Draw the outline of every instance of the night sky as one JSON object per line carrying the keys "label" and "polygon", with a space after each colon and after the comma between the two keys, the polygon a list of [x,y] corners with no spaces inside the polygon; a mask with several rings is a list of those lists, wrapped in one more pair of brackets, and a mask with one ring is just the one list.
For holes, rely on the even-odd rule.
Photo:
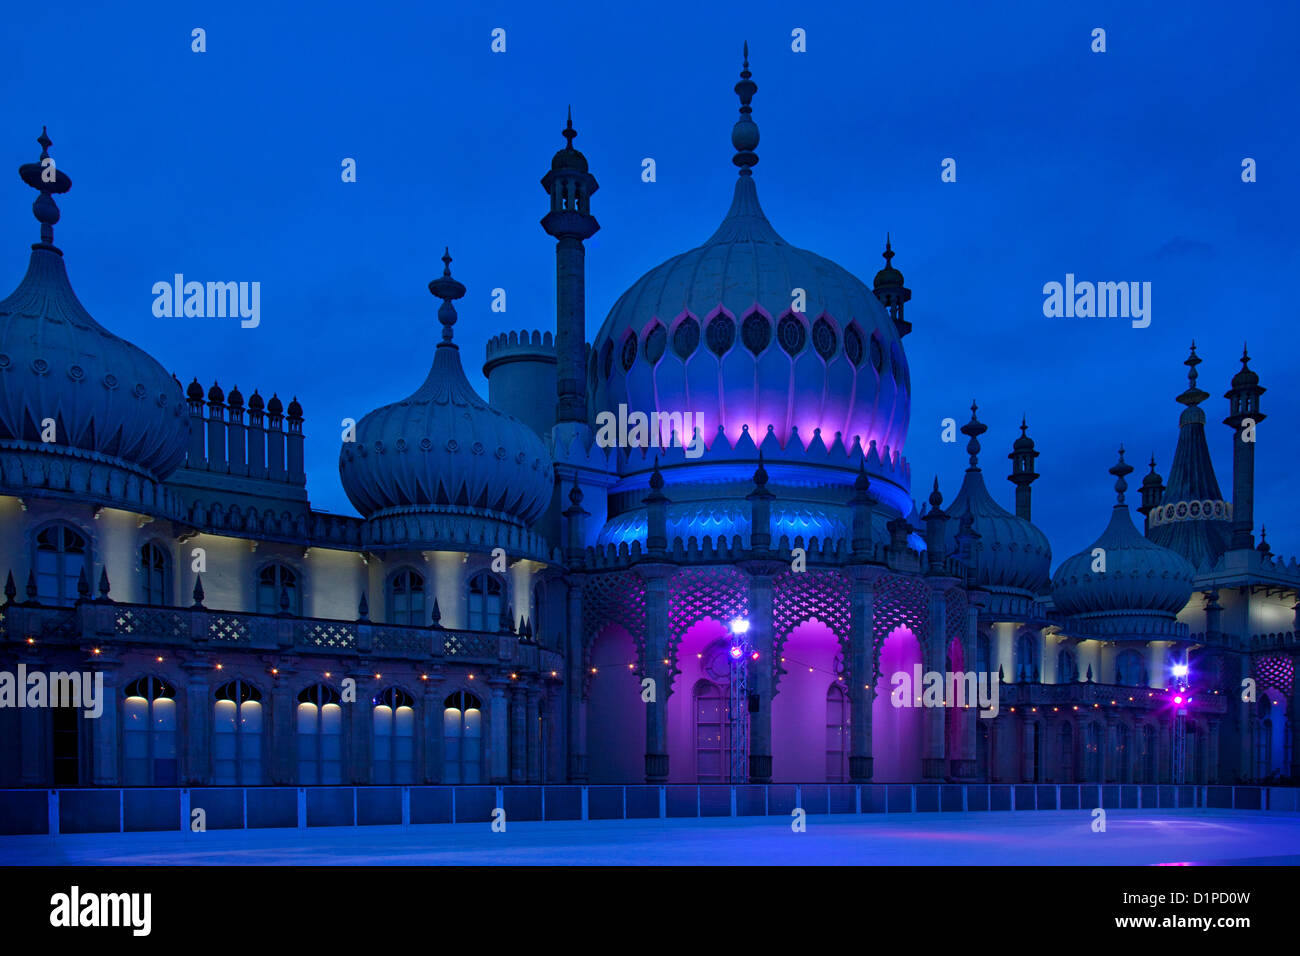
{"label": "night sky", "polygon": [[[1245,338],[1265,388],[1257,457],[1257,512],[1277,553],[1300,553],[1300,516],[1289,481],[1300,414],[1294,285],[1297,269],[1296,104],[1300,7],[1283,2],[1228,6],[1196,0],[1153,12],[1129,4],[799,3],[507,4],[313,4],[296,12],[233,0],[207,4],[20,4],[8,9],[0,45],[0,161],[0,295],[17,285],[39,230],[15,167],[38,157],[35,138],[47,123],[56,161],[74,180],[55,233],[81,301],[108,328],[146,349],[183,380],[298,397],[305,409],[309,492],[315,508],[353,514],[337,476],[339,421],[409,395],[425,377],[440,330],[427,286],[450,244],[455,276],[469,287],[455,332],[470,377],[484,396],[483,343],[497,330],[554,328],[554,243],[537,224],[548,205],[539,181],[558,147],[567,105],[600,188],[591,205],[602,226],[587,254],[588,338],[621,292],[652,266],[707,239],[728,208],[735,176],[730,141],[742,41],[749,40],[761,141],[755,179],[768,219],[789,242],[831,258],[871,283],[888,229],[912,295],[906,344],[915,395],[906,452],[920,496],[938,472],[946,499],[955,494],[966,462],[964,443],[941,444],[940,419],[966,420],[974,397],[986,425],[983,461],[995,497],[1012,507],[1008,454],[1023,412],[1040,451],[1033,514],[1053,543],[1054,565],[1091,542],[1108,521],[1117,445],[1129,448],[1134,493],[1152,451],[1167,478],[1190,340],[1198,342],[1212,450],[1222,491],[1231,497],[1231,431],[1219,423]],[[180,272],[197,281],[261,281],[261,326],[243,330],[236,319],[155,319],[151,286]],[[1139,330],[1124,319],[1044,318],[1042,286],[1069,273],[1081,280],[1152,282],[1152,325]],[[507,289],[507,314],[490,312],[492,288]],[[957,159],[957,183],[940,182],[940,161]],[[192,28],[207,30],[207,53],[191,53]],[[507,30],[507,53],[491,53],[491,30]],[[1244,157],[1257,160],[1258,183],[1241,182]],[[343,158],[357,159],[357,183],[341,182]],[[657,183],[641,182],[642,158],[656,159]],[[1091,52],[1093,28],[1106,29],[1107,53]],[[791,52],[792,29],[806,30],[807,53]]]}

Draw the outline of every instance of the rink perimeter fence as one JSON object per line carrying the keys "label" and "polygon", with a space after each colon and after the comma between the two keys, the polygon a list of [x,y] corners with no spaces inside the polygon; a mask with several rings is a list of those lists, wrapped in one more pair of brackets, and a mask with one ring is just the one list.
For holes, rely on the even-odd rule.
{"label": "rink perimeter fence", "polygon": [[43,835],[190,830],[200,808],[206,830],[382,826],[490,822],[501,807],[508,822],[789,816],[798,808],[810,815],[1067,810],[1187,810],[1300,811],[1300,789],[1250,786],[1137,785],[791,784],[752,785],[666,785],[207,787],[0,790],[0,835]]}

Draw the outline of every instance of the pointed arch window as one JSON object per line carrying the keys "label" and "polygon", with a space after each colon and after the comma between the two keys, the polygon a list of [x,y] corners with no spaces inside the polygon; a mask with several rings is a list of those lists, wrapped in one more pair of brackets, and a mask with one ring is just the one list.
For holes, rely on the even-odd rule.
{"label": "pointed arch window", "polygon": [[505,593],[505,586],[501,578],[487,571],[481,571],[470,579],[468,587],[468,629],[478,631],[495,631],[499,628]]}
{"label": "pointed arch window", "polygon": [[1116,657],[1116,683],[1125,686],[1140,686],[1142,682],[1143,661],[1142,656],[1138,651],[1130,648],[1123,651]]}
{"label": "pointed arch window", "polygon": [[[301,609],[298,577],[295,571],[282,564],[276,563],[263,567],[259,573],[257,591],[257,612],[263,614],[280,614],[282,610],[291,615],[299,615]],[[282,608],[282,597],[287,601],[287,607]]]}
{"label": "pointed arch window", "polygon": [[1058,652],[1057,667],[1057,683],[1062,684],[1078,682],[1078,670],[1077,661],[1074,651],[1069,648],[1063,648]]}
{"label": "pointed arch window", "polygon": [[128,786],[176,786],[178,781],[176,691],[170,683],[160,678],[149,676],[132,681],[124,689],[123,732],[123,759],[124,783]]}
{"label": "pointed arch window", "polygon": [[83,573],[89,578],[89,549],[87,539],[77,530],[64,522],[46,526],[36,535],[34,561],[38,603],[64,607],[74,605],[79,596],[79,582]]}
{"label": "pointed arch window", "polygon": [[299,693],[297,706],[298,782],[301,786],[342,784],[342,711],[339,694],[335,689],[324,684],[315,684]]}
{"label": "pointed arch window", "polygon": [[407,568],[397,571],[390,580],[389,589],[389,619],[392,624],[415,626],[425,626],[428,622],[426,611],[425,578],[418,571]]}
{"label": "pointed arch window", "polygon": [[165,550],[158,543],[146,542],[141,549],[142,603],[154,606],[165,606],[169,604],[170,592],[170,560]]}
{"label": "pointed arch window", "polygon": [[457,691],[444,700],[444,745],[442,782],[449,785],[462,784],[477,784],[481,782],[482,754],[482,704],[477,696],[465,691]]}
{"label": "pointed arch window", "polygon": [[397,785],[414,783],[414,734],[415,720],[414,699],[405,690],[390,686],[374,699],[372,715],[373,742],[372,761],[372,780],[373,784]]}
{"label": "pointed arch window", "polygon": [[672,346],[676,355],[683,360],[689,358],[695,351],[699,344],[700,336],[700,325],[696,319],[688,315],[677,326],[673,333],[672,340]]}
{"label": "pointed arch window", "polygon": [[1019,660],[1018,681],[1028,683],[1038,682],[1040,673],[1038,665],[1036,647],[1034,640],[1029,634],[1022,634],[1017,643]]}
{"label": "pointed arch window", "polygon": [[806,343],[807,334],[803,323],[791,313],[786,313],[778,323],[777,334],[778,341],[784,351],[792,357],[798,355],[803,349]]}
{"label": "pointed arch window", "polygon": [[836,331],[830,322],[824,317],[819,317],[813,326],[812,335],[814,347],[823,360],[829,362],[836,352],[838,343],[838,339]]}
{"label": "pointed arch window", "polygon": [[706,329],[706,342],[709,350],[719,357],[725,355],[733,346],[735,339],[735,324],[730,316],[720,313],[710,320]]}
{"label": "pointed arch window", "polygon": [[746,348],[756,356],[763,352],[770,344],[772,336],[771,326],[766,316],[756,311],[749,314],[744,320],[742,327],[742,341]]}
{"label": "pointed arch window", "polygon": [[245,681],[237,679],[221,685],[215,693],[213,716],[213,784],[224,785],[256,786],[263,784],[262,761],[263,710],[261,691]]}

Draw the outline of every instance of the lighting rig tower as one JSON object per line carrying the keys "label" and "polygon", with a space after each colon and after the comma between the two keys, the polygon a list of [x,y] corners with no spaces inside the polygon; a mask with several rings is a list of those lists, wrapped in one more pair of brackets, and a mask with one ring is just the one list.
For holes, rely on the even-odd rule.
{"label": "lighting rig tower", "polygon": [[1188,666],[1184,661],[1173,665],[1172,671],[1175,682],[1172,769],[1172,782],[1177,785],[1185,783],[1186,767],[1186,721],[1189,701]]}
{"label": "lighting rig tower", "polygon": [[730,780],[731,784],[742,783],[748,781],[749,731],[748,694],[748,681],[749,659],[751,650],[748,638],[749,620],[738,618],[731,622],[732,641],[729,653],[730,691],[729,696]]}

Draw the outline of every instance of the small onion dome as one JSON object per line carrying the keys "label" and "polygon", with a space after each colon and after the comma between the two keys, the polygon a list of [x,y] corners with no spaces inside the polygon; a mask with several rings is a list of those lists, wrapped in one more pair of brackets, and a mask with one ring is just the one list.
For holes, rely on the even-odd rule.
{"label": "small onion dome", "polygon": [[207,397],[210,404],[221,404],[224,400],[224,392],[214,380],[214,383],[208,391]]}
{"label": "small onion dome", "polygon": [[566,128],[561,133],[566,139],[566,146],[554,154],[551,167],[553,171],[574,171],[586,174],[589,170],[587,158],[581,152],[573,148],[573,140],[577,134],[572,125],[571,107],[569,110]]}
{"label": "small onion dome", "polygon": [[295,396],[288,405],[287,410],[288,417],[292,419],[301,419],[304,411]]}
{"label": "small onion dome", "polygon": [[883,256],[886,261],[886,266],[877,273],[874,280],[874,289],[879,289],[893,287],[902,287],[904,283],[904,278],[902,273],[892,266],[892,259],[895,255],[892,249],[888,232],[887,241]]}
{"label": "small onion dome", "polygon": [[1149,464],[1150,470],[1148,474],[1144,476],[1141,484],[1143,488],[1159,487],[1163,488],[1163,479],[1156,470],[1156,462],[1153,454]]}
{"label": "small onion dome", "polygon": [[1250,359],[1244,346],[1241,359],[1242,367],[1234,376],[1231,381],[1231,387],[1235,388],[1255,386],[1259,383],[1259,375],[1249,368],[1248,363]]}
{"label": "small onion dome", "polygon": [[244,399],[236,384],[227,397],[227,401],[230,407],[235,408],[242,408],[244,405]]}
{"label": "small onion dome", "polygon": [[1027,424],[1022,417],[1021,436],[1013,441],[1013,452],[1027,452],[1035,450],[1034,440],[1027,435]]}
{"label": "small onion dome", "polygon": [[[61,216],[53,196],[67,191],[72,184],[63,169],[46,164],[50,140],[43,130],[41,162],[23,165],[19,172],[25,182],[41,193],[32,208],[40,224],[41,241],[33,245],[26,273],[15,290],[0,302],[0,446],[17,455],[66,456],[79,462],[76,468],[93,468],[95,463],[123,465],[163,480],[183,463],[189,441],[190,418],[180,385],[150,354],[107,330],[89,314],[72,289],[62,251],[53,244],[53,228]],[[58,420],[57,439],[43,442],[41,422],[50,417]],[[47,477],[51,485],[61,480],[51,462]],[[6,484],[19,471],[5,468]]]}
{"label": "small onion dome", "polygon": [[970,464],[958,493],[948,508],[949,517],[960,520],[949,522],[945,534],[948,551],[958,550],[957,537],[962,527],[967,526],[979,535],[979,556],[975,583],[982,587],[1011,589],[1036,594],[1046,585],[1050,577],[1051,551],[1047,536],[1032,523],[1017,516],[999,505],[988,490],[978,464],[979,438],[988,428],[977,419],[977,405],[972,402],[972,418],[961,430],[969,439],[967,446]]}
{"label": "small onion dome", "polygon": [[[1093,544],[1062,562],[1053,579],[1052,592],[1056,608],[1065,615],[1079,617],[1125,614],[1173,620],[1186,605],[1194,589],[1194,567],[1181,555],[1146,538],[1136,528],[1123,498],[1127,485],[1123,477],[1134,469],[1124,462],[1121,448],[1119,463],[1109,471],[1116,476],[1117,501],[1108,526]],[[1101,567],[1104,558],[1104,570],[1093,571],[1094,566]]]}
{"label": "small onion dome", "polygon": [[269,414],[273,416],[280,416],[283,411],[283,405],[277,394],[274,392],[272,397],[267,404],[266,409]]}
{"label": "small onion dome", "polygon": [[186,396],[189,401],[200,402],[204,400],[204,392],[202,387],[195,377],[186,390]]}
{"label": "small onion dome", "polygon": [[344,490],[355,507],[367,519],[398,509],[448,514],[485,516],[517,525],[532,525],[549,506],[555,484],[551,457],[543,441],[529,426],[502,412],[480,397],[466,378],[452,334],[457,315],[451,301],[463,297],[466,288],[450,276],[450,254],[444,254],[444,275],[430,284],[432,293],[443,300],[437,316],[444,329],[426,380],[411,396],[368,412],[356,425],[355,441],[342,443],[339,465]]}
{"label": "small onion dome", "polygon": [[248,408],[253,411],[260,412],[264,409],[264,401],[257,390],[255,389],[248,401]]}

